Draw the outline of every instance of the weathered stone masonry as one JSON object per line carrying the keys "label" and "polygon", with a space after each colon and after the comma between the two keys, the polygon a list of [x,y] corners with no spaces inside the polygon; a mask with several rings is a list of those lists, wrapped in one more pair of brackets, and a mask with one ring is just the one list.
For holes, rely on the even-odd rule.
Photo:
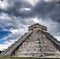
{"label": "weathered stone masonry", "polygon": [[31,26],[30,26],[27,33],[25,33],[25,35],[20,38],[14,45],[9,48],[11,49],[6,49],[8,50],[3,53],[2,52],[2,56],[8,56],[21,57],[57,57],[58,56],[59,58],[60,54],[60,43],[52,36],[47,32],[47,28],[46,27],[39,24],[35,24]]}

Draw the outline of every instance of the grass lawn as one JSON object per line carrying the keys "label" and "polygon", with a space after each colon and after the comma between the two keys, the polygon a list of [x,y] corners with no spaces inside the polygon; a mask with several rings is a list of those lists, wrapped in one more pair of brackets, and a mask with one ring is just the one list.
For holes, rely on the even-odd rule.
{"label": "grass lawn", "polygon": [[0,57],[0,59],[60,59],[60,58],[38,58],[26,57]]}

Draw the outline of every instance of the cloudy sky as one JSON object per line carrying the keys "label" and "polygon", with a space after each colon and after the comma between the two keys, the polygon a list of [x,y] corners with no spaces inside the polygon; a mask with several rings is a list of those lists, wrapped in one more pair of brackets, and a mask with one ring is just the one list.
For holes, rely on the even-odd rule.
{"label": "cloudy sky", "polygon": [[48,32],[51,34],[60,41],[60,4],[59,0],[0,0],[0,50],[5,50],[7,48],[17,40],[19,39],[17,38],[20,38],[24,33],[28,31],[28,27],[33,24],[38,23],[43,25],[47,27],[48,28]]}

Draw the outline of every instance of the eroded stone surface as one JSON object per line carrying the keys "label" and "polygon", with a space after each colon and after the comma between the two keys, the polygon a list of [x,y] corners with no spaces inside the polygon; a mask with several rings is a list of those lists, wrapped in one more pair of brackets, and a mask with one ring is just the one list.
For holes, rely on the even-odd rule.
{"label": "eroded stone surface", "polygon": [[2,52],[2,56],[8,56],[21,57],[41,57],[43,58],[46,57],[44,58],[49,57],[54,57],[52,58],[57,57],[59,58],[60,56],[60,43],[59,43],[53,38],[52,37],[52,36],[47,33],[47,28],[38,24],[36,24],[34,25],[29,27],[29,29],[28,33],[27,33],[23,36],[22,37],[21,39],[20,39],[13,45],[3,53]]}
{"label": "eroded stone surface", "polygon": [[18,57],[38,57],[51,56],[55,56],[59,55],[59,50],[57,50],[57,49],[53,43],[54,42],[52,42],[46,37],[42,31],[37,30],[33,31],[33,32],[25,41],[25,43],[24,41],[20,47],[19,45],[19,48],[15,51],[15,55],[13,56]]}

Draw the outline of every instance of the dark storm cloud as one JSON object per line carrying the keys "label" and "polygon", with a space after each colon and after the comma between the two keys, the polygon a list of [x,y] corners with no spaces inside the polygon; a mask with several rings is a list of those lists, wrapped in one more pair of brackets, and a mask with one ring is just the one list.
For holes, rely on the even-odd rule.
{"label": "dark storm cloud", "polygon": [[16,16],[26,16],[24,15],[28,16],[27,15],[23,10],[23,12],[19,10],[22,8],[28,8],[32,7],[30,4],[25,1],[21,0],[23,1],[20,0],[16,1],[18,0],[13,1],[15,0],[11,1],[9,1],[10,5],[12,1],[12,5],[13,4],[11,8],[7,8],[9,9],[8,13],[10,13]]}
{"label": "dark storm cloud", "polygon": [[[56,22],[57,23],[55,28],[56,32],[60,32],[60,28],[59,27],[60,26],[60,4],[58,2],[55,2],[55,0],[51,2],[45,2],[44,0],[42,0],[39,2],[35,6],[32,6],[31,4],[28,3],[28,2],[26,2],[26,0],[23,1],[23,0],[8,0],[8,3],[9,3],[9,7],[8,6],[6,10],[2,10],[0,9],[1,12],[8,13],[10,16],[22,17],[23,19],[20,19],[20,22],[21,24],[27,25],[27,24],[35,23],[32,20],[26,20],[25,18],[34,18],[34,17],[42,18],[42,20],[50,20],[50,19],[47,19],[47,18],[51,18],[53,22]],[[31,10],[28,11],[27,10],[24,10],[22,11],[20,10],[21,8],[31,8]],[[15,27],[17,27],[16,25]],[[46,18],[46,19],[45,18]],[[46,22],[47,23],[47,22]]]}
{"label": "dark storm cloud", "polygon": [[[56,2],[55,3],[54,0],[53,1],[53,2],[47,2],[41,1],[34,6],[36,7],[33,7],[28,3],[24,1],[25,2],[21,1],[15,1],[14,3],[14,7],[13,5],[12,9],[8,9],[10,10],[8,11],[14,15],[24,17],[35,17],[36,16],[40,18],[40,17],[43,18],[50,16],[48,17],[52,18],[52,20],[56,22],[60,22],[60,4]],[[18,9],[22,7],[25,7],[30,8],[31,6],[31,10],[29,11],[21,11]],[[21,2],[22,2],[22,3],[21,4]]]}
{"label": "dark storm cloud", "polygon": [[[8,0],[9,6],[7,9],[8,10],[1,10],[0,8],[0,13],[2,11],[11,15],[13,15],[22,17],[26,18],[27,17],[31,18],[29,17],[35,17],[36,16],[40,18],[41,16],[41,18],[45,18],[49,16],[49,17],[53,19],[53,21],[58,22],[60,22],[60,4],[58,2],[54,2],[55,1],[53,0],[53,2],[45,2],[44,0],[41,1],[37,3],[34,7],[25,0]],[[31,10],[30,11],[22,10],[24,11],[19,10],[22,8],[31,8]]]}
{"label": "dark storm cloud", "polygon": [[32,5],[23,0],[8,0],[9,7],[8,5],[7,10],[2,9],[4,10],[2,10],[0,7],[0,12],[8,13],[9,15],[13,15],[22,17],[26,17],[30,16],[29,13],[31,12],[22,11],[19,9],[24,8],[31,8],[32,6]]}
{"label": "dark storm cloud", "polygon": [[34,8],[35,15],[39,16],[37,17],[42,17],[43,18],[48,17],[48,16],[54,20],[52,21],[60,22],[60,4],[59,4],[56,2],[40,2],[37,4],[36,5]]}

